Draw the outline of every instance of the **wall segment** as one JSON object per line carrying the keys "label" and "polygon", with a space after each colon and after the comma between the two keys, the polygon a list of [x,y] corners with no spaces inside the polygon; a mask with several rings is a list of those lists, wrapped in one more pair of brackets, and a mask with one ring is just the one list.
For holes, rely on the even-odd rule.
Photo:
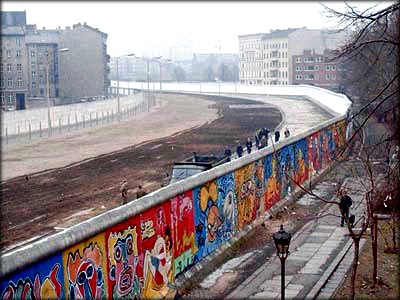
{"label": "wall segment", "polygon": [[85,297],[108,298],[134,297],[138,295],[143,298],[161,298],[173,296],[174,292],[170,284],[180,275],[227,243],[239,232],[267,211],[296,187],[287,174],[301,184],[329,165],[335,157],[338,149],[345,144],[346,122],[344,116],[338,116],[320,124],[269,147],[154,192],[140,199],[102,214],[66,230],[1,256],[1,275],[0,292],[2,297],[20,298],[26,294],[37,300],[49,296],[53,298],[81,298]]}

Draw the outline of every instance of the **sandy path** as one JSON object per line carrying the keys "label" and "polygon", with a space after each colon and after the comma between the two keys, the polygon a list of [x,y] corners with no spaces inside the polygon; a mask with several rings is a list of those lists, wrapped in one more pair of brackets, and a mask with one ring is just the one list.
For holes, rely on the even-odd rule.
{"label": "sandy path", "polygon": [[180,131],[201,125],[217,118],[216,109],[209,108],[213,102],[199,97],[178,95],[163,95],[162,100],[158,99],[158,104],[149,111],[139,116],[135,119],[116,124],[90,129],[82,130],[78,132],[72,132],[61,137],[46,138],[32,142],[31,144],[17,145],[2,150],[1,172],[1,179],[5,180],[23,175],[63,166],[92,157],[118,150],[150,140],[171,135]]}

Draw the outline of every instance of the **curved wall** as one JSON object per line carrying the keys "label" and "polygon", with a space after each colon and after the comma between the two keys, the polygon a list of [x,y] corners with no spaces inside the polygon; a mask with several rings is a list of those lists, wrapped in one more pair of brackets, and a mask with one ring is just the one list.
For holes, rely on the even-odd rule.
{"label": "curved wall", "polygon": [[239,233],[296,188],[290,177],[299,183],[312,179],[315,173],[325,168],[333,161],[338,150],[345,143],[346,123],[344,116],[338,116],[297,136],[293,136],[269,147],[156,191],[140,199],[102,214],[59,233],[1,256],[1,297],[21,298],[26,294],[34,299],[45,298],[118,298],[138,295],[142,298],[164,298],[175,294],[171,285],[179,275],[187,271],[233,239]]}

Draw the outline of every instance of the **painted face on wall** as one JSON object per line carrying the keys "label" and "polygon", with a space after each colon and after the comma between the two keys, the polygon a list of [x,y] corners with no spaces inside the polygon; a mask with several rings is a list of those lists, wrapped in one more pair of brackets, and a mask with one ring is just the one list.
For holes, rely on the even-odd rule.
{"label": "painted face on wall", "polygon": [[224,216],[227,221],[232,222],[234,221],[234,195],[233,191],[229,191],[226,195],[224,202],[223,210]]}
{"label": "painted face on wall", "polygon": [[138,262],[137,249],[137,243],[136,226],[132,230],[129,226],[128,230],[124,230],[123,234],[111,234],[109,238],[109,253],[111,268],[111,278],[115,280],[115,291],[117,292],[116,296],[124,296],[131,292],[132,290],[138,283],[136,272],[136,267]]}
{"label": "painted face on wall", "polygon": [[67,265],[69,280],[71,284],[70,289],[70,297],[73,298],[92,299],[101,297],[104,280],[101,268],[101,256],[100,251],[97,245],[90,244],[88,248],[85,248],[82,257],[79,254],[78,250],[73,254],[69,254]]}

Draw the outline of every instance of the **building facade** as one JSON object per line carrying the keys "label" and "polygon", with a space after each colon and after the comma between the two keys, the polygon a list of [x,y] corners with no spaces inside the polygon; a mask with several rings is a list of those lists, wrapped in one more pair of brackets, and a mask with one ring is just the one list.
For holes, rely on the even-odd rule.
{"label": "building facade", "polygon": [[59,104],[75,102],[82,98],[91,97],[107,96],[110,83],[109,76],[109,56],[107,55],[106,34],[85,24],[75,24],[72,28],[49,30],[44,28],[40,30],[34,25],[25,25],[26,16],[25,12],[1,12],[2,21],[1,34],[1,84],[0,88],[2,105],[2,109],[24,109],[28,107],[47,105],[47,98],[53,104]]}
{"label": "building facade", "polygon": [[291,28],[284,30],[274,30],[269,33],[263,33],[244,35],[239,35],[239,69],[240,82],[244,84],[265,85],[287,85],[293,83],[293,79],[292,59],[293,55],[300,55],[306,49],[314,49],[321,52],[329,46],[332,50],[338,47],[344,40],[346,34],[322,30],[313,30],[304,28]]}
{"label": "building facade", "polygon": [[334,52],[326,50],[322,53],[318,53],[314,50],[304,50],[301,55],[294,55],[292,63],[293,75],[292,80],[293,84],[303,84],[314,85],[323,88],[329,89],[338,92],[340,80],[339,75],[340,64],[336,61],[331,60],[336,56]]}
{"label": "building facade", "polygon": [[27,52],[25,41],[25,32],[21,26],[9,26],[5,27],[2,27],[1,34],[1,49],[0,53],[1,61],[0,69],[1,77],[0,93],[1,97],[1,102],[3,109],[10,109],[14,108],[19,109],[25,109],[28,93],[28,75]]}

